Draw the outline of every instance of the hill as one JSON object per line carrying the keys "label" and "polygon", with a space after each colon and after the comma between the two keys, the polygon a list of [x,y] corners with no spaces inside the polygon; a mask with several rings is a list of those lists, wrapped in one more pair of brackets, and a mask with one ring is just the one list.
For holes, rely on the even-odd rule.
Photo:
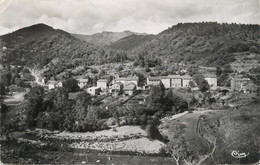
{"label": "hill", "polygon": [[127,37],[134,34],[137,35],[143,35],[145,34],[141,34],[129,31],[117,32],[109,32],[105,31],[101,33],[96,33],[92,35],[88,35],[72,34],[72,35],[78,39],[83,40],[81,41],[86,41],[94,44],[97,45],[101,46],[108,45],[121,39],[125,37]]}
{"label": "hill", "polygon": [[215,66],[219,65],[222,66],[231,62],[235,60],[234,53],[242,52],[251,51],[258,53],[259,51],[260,40],[259,25],[252,25],[230,24],[222,23],[224,24],[219,24],[215,22],[209,22],[205,23],[180,23],[176,25],[171,27],[157,35],[154,39],[147,42],[141,46],[134,50],[132,54],[138,55],[137,61],[143,60],[145,55],[154,59],[154,55],[158,56],[168,63],[184,62],[195,63],[201,65],[206,65]]}
{"label": "hill", "polygon": [[91,64],[95,63],[97,56],[104,54],[102,49],[92,44],[85,41],[81,41],[77,39],[70,34],[64,31],[60,30],[53,29],[53,28],[44,24],[37,24],[32,26],[23,28],[12,33],[1,36],[0,35],[0,39],[5,47],[7,47],[7,51],[5,51],[5,55],[3,59],[2,58],[2,63],[7,64],[20,65],[24,65],[31,66],[38,65],[42,67],[49,63],[49,62],[55,58],[58,58],[62,60],[66,60],[66,64],[70,60],[80,58],[81,62],[85,62],[85,64]]}
{"label": "hill", "polygon": [[133,34],[129,36],[128,36],[117,41],[110,44],[109,47],[113,49],[122,50],[127,51],[135,49],[140,46],[144,43],[151,40],[156,36],[152,35],[139,35]]}

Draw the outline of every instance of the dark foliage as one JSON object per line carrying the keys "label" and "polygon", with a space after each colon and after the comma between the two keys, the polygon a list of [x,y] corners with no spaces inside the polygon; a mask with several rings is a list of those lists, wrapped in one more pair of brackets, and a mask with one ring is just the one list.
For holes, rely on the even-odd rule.
{"label": "dark foliage", "polygon": [[230,24],[222,23],[224,24],[219,24],[215,22],[206,22],[201,23],[181,23],[174,26],[164,31],[159,34],[152,40],[145,43],[137,49],[135,50],[133,54],[137,55],[137,58],[141,59],[139,56],[141,55],[143,59],[147,56],[152,59],[154,55],[158,56],[169,63],[176,62],[188,62],[192,63],[196,62],[198,64],[212,66],[222,66],[231,62],[235,60],[233,53],[238,52],[251,51],[256,53],[259,48],[259,25],[252,25]]}
{"label": "dark foliage", "polygon": [[76,92],[80,89],[78,85],[78,81],[77,80],[73,78],[70,78],[68,79],[63,82],[63,86],[66,91],[69,92]]}

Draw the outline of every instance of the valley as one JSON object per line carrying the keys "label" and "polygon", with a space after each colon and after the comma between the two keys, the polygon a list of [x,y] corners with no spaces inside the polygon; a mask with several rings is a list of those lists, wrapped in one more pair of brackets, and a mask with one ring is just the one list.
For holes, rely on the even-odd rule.
{"label": "valley", "polygon": [[[72,34],[59,29],[55,29],[45,24],[38,24],[23,28],[12,33],[0,36],[0,69],[1,141],[1,162],[15,164],[26,164],[30,163],[45,164],[219,164],[257,163],[259,156],[259,120],[260,116],[259,105],[260,66],[259,25],[230,24],[210,22],[200,23],[179,23],[155,35],[136,33],[130,31],[118,32],[104,32],[91,35],[82,35]],[[239,160],[231,155],[232,151],[237,151],[249,153],[247,157]]]}

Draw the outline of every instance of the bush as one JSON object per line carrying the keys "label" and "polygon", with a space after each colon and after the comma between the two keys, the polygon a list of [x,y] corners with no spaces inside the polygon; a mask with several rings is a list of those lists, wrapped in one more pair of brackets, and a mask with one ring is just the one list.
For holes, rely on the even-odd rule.
{"label": "bush", "polygon": [[258,53],[259,51],[259,49],[255,46],[251,46],[249,50],[251,53]]}

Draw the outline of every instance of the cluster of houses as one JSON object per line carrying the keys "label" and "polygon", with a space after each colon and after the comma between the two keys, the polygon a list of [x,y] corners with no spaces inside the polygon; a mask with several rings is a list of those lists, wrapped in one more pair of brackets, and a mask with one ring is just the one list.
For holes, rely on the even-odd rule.
{"label": "cluster of houses", "polygon": [[[102,92],[107,93],[107,92],[111,93],[115,95],[123,94],[123,93],[127,95],[133,95],[138,88],[139,77],[135,76],[131,76],[133,77],[118,77],[113,80],[109,85],[109,83],[107,79],[101,79],[97,80],[96,86],[92,86],[88,83],[88,79],[77,79],[78,83],[78,85],[81,89],[85,88],[88,93],[94,96],[94,95],[98,95],[102,93]],[[43,80],[42,78],[42,83],[48,85],[48,89],[51,90],[63,86],[62,81],[51,81],[45,82],[44,78]]]}
{"label": "cluster of houses", "polygon": [[239,91],[245,93],[252,93],[257,92],[258,88],[257,85],[255,85],[249,78],[245,78],[238,77],[231,79],[231,91]]}
{"label": "cluster of houses", "polygon": [[101,93],[99,92],[105,91],[111,93],[115,95],[118,95],[123,93],[127,95],[133,95],[137,89],[138,85],[139,78],[137,76],[133,76],[133,77],[120,78],[118,77],[113,80],[112,83],[108,84],[108,80],[106,79],[100,79],[97,81],[97,85],[95,87],[91,87],[87,88],[87,92],[91,94],[92,95],[96,95]]}
{"label": "cluster of houses", "polygon": [[[166,89],[169,88],[183,88],[188,87],[190,86],[190,82],[193,82],[193,80],[191,76],[187,75],[182,75],[184,76],[178,75],[167,75],[169,76],[152,77],[148,77],[147,80],[147,85],[160,85],[158,84],[162,83]],[[217,87],[217,77],[213,75],[206,75],[205,78],[211,87]]]}
{"label": "cluster of houses", "polygon": [[[84,88],[87,92],[93,96],[98,95],[105,93],[109,93],[113,95],[118,95],[122,94],[129,95],[133,95],[136,91],[141,89],[143,90],[148,89],[152,86],[163,84],[166,89],[173,88],[184,88],[191,87],[191,84],[195,84],[192,77],[188,75],[173,75],[154,77],[147,77],[146,84],[143,88],[138,86],[139,82],[139,77],[135,75],[130,77],[116,77],[110,82],[106,79],[101,79],[97,80],[96,86],[91,86],[88,81],[88,79],[77,79],[78,85],[82,90]],[[257,86],[251,82],[250,78],[233,78],[231,81],[231,91],[240,91],[246,93],[257,92]],[[213,90],[217,88],[217,77],[213,74],[204,74],[205,79]],[[48,90],[54,89],[58,87],[62,87],[62,81],[50,81],[46,84],[48,84]],[[43,78],[42,83],[46,83]]]}

